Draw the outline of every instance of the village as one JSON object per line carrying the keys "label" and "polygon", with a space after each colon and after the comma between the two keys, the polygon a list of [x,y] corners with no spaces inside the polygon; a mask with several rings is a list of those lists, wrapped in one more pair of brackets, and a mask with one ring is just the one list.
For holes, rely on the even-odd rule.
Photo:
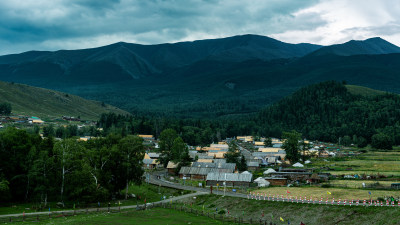
{"label": "village", "polygon": [[[191,185],[210,189],[225,188],[230,191],[247,193],[255,190],[268,192],[268,188],[281,191],[285,190],[289,187],[296,187],[303,188],[313,187],[321,189],[332,188],[354,188],[356,192],[365,189],[391,190],[400,188],[397,172],[359,171],[355,168],[349,167],[343,168],[340,163],[359,159],[364,153],[353,148],[349,148],[330,143],[315,142],[303,140],[309,148],[301,152],[303,160],[296,162],[290,162],[286,156],[286,152],[282,147],[284,140],[276,138],[270,138],[270,144],[266,146],[266,138],[256,138],[252,136],[240,136],[216,143],[212,143],[207,147],[193,146],[188,146],[190,158],[194,161],[188,166],[181,166],[177,163],[170,161],[165,169],[159,162],[160,155],[157,151],[158,144],[152,135],[140,135],[148,145],[155,147],[148,150],[143,161],[143,166],[148,173],[158,174],[168,181],[178,183],[182,185]],[[238,151],[243,155],[246,161],[246,170],[240,171],[235,163],[227,162],[226,155],[232,145],[236,146]]]}

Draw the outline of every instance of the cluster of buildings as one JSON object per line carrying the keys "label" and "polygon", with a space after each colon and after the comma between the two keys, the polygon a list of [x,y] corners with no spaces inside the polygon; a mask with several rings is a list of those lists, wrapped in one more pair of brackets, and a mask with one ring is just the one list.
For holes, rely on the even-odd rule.
{"label": "cluster of buildings", "polygon": [[[265,138],[255,141],[252,136],[239,136],[235,138],[238,142],[238,149],[246,160],[248,171],[239,172],[235,163],[226,163],[225,154],[229,151],[229,146],[227,142],[220,142],[211,144],[207,147],[190,147],[189,155],[193,161],[191,165],[179,167],[176,163],[170,161],[167,166],[167,170],[170,175],[174,175],[178,174],[179,178],[192,180],[205,181],[207,186],[211,186],[224,185],[234,187],[249,187],[253,182],[260,186],[279,185],[285,185],[296,182],[302,182],[313,183],[328,180],[329,174],[323,173],[316,173],[311,169],[304,169],[302,164],[298,163],[292,165],[299,168],[282,168],[290,163],[286,159],[286,152],[282,147],[283,141],[272,137],[272,147],[268,147],[264,145]],[[148,152],[143,160],[145,168],[152,169],[163,166],[158,161],[160,154],[152,152]],[[253,181],[253,175],[250,171],[256,171],[268,166],[280,167],[278,172],[271,168],[264,171],[262,176]],[[152,143],[157,147],[157,142],[152,135],[138,135],[146,141]],[[320,146],[315,145],[305,153],[310,155],[314,150],[321,154]],[[251,150],[247,149],[246,146],[251,146]]]}
{"label": "cluster of buildings", "polygon": [[31,116],[33,117],[21,116],[3,116],[1,117],[0,118],[0,124],[14,123],[18,123],[22,124],[25,123],[32,124],[36,124],[41,125],[39,124],[44,124],[44,121],[37,117]]}

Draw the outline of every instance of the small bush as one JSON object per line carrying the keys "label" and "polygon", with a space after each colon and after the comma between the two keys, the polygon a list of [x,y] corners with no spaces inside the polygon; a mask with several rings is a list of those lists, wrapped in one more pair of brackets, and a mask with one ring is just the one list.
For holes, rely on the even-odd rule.
{"label": "small bush", "polygon": [[221,210],[217,213],[220,214],[226,214],[226,211],[225,210]]}
{"label": "small bush", "polygon": [[328,188],[333,187],[329,184],[322,184],[321,187],[324,188]]}

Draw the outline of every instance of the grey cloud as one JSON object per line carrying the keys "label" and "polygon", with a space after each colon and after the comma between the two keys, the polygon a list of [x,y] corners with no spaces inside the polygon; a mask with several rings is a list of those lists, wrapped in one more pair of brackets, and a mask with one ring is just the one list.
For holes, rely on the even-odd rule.
{"label": "grey cloud", "polygon": [[[324,21],[315,14],[305,14],[296,19],[291,15],[296,12],[319,2],[318,0],[297,1],[285,0],[256,0],[252,1],[232,0],[103,0],[62,0],[58,1],[32,0],[25,0],[29,3],[24,6],[12,3],[0,2],[0,42],[9,43],[16,47],[12,51],[12,47],[8,51],[0,50],[0,54],[29,50],[39,46],[45,50],[53,50],[63,48],[62,43],[75,42],[82,42],[82,46],[77,43],[73,45],[79,48],[85,48],[88,40],[96,40],[112,36],[112,41],[120,36],[122,41],[150,44],[200,38],[195,35],[210,36],[228,36],[249,33],[267,35],[293,29],[306,29],[310,27],[323,25]],[[101,43],[108,41],[103,39]],[[51,46],[46,43],[53,43]]]}

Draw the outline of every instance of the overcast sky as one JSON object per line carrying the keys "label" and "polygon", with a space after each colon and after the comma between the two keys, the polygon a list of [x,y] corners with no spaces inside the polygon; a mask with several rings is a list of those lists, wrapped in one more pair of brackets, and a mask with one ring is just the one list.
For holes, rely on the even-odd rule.
{"label": "overcast sky", "polygon": [[5,0],[0,2],[0,55],[31,50],[44,50],[75,49],[95,47],[121,41],[133,43],[152,44],[224,37],[245,34],[255,34],[269,36],[285,42],[294,43],[303,42],[326,45],[345,42],[352,39],[366,39],[372,37],[379,36],[395,44],[400,46],[400,0],[395,0]]}

